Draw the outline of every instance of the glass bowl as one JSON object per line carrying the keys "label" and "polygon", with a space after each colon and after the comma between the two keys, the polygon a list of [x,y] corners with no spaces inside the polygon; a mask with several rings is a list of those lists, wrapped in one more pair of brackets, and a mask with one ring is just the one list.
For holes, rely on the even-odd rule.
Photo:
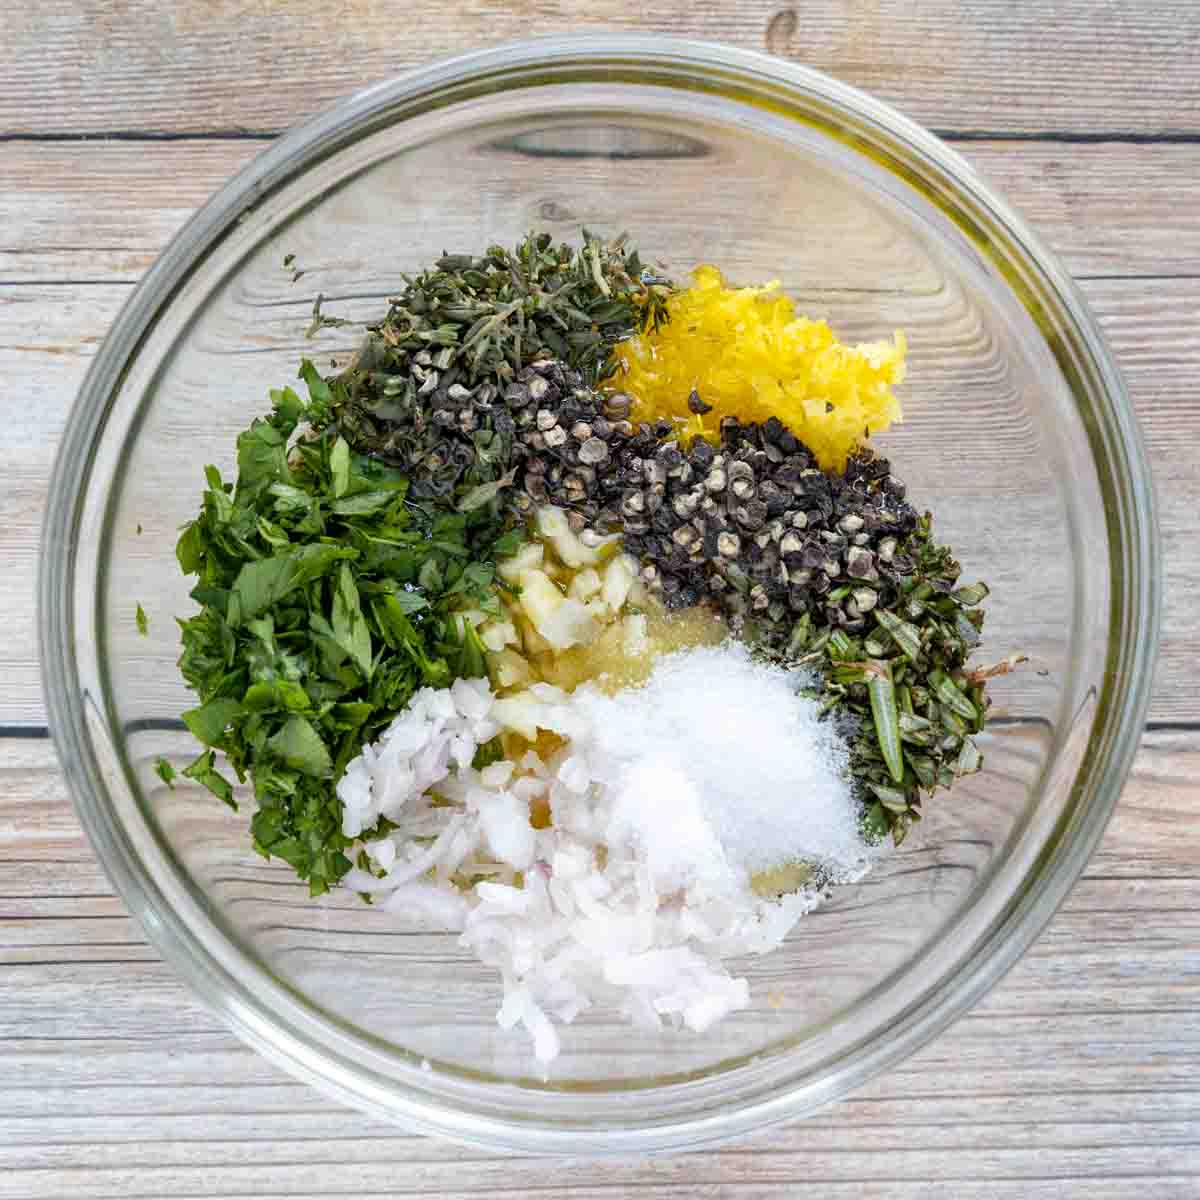
{"label": "glass bowl", "polygon": [[[437,64],[359,94],[272,144],[187,223],[129,300],[91,368],[64,437],[47,514],[39,615],[52,731],[83,822],[115,886],[186,982],[250,1044],[335,1097],[407,1126],[495,1147],[572,1154],[626,1153],[694,1146],[812,1111],[913,1051],[979,998],[1030,944],[1082,869],[1116,802],[1140,732],[1156,647],[1159,571],[1149,475],[1124,388],[1093,320],[1065,272],[962,158],[883,104],[817,73],[760,55],[681,41],[608,36],[518,44]],[[429,933],[339,894],[312,901],[287,867],[255,857],[241,815],[188,785],[165,790],[152,769],[160,754],[182,764],[196,752],[177,717],[191,702],[177,671],[176,617],[192,610],[173,552],[178,527],[196,512],[205,462],[230,472],[235,433],[267,408],[267,392],[294,379],[300,356],[341,360],[361,335],[351,326],[306,331],[318,292],[327,313],[358,322],[378,316],[405,276],[440,253],[514,242],[532,226],[575,240],[583,228],[633,238],[678,276],[708,259],[739,281],[778,279],[806,311],[855,341],[906,330],[910,346],[905,422],[877,440],[973,577],[993,584],[984,660],[1023,651],[1031,664],[995,682],[983,772],[936,798],[914,836],[862,883],[841,888],[774,954],[742,962],[754,1003],[704,1036],[634,1031],[614,1016],[586,1016],[566,1032],[564,1053],[543,1079],[522,1039],[497,1029],[498,982],[447,934]],[[134,624],[138,602],[150,620],[146,637]]]}

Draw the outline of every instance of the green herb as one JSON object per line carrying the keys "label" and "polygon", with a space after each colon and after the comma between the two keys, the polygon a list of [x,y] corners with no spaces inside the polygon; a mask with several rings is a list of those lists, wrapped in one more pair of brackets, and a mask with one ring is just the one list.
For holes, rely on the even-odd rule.
{"label": "green herb", "polygon": [[215,769],[215,755],[211,749],[203,752],[183,771],[183,775],[200,783],[236,812],[238,806],[233,794],[232,784]]}
{"label": "green herb", "polygon": [[438,422],[462,391],[472,391],[476,410],[471,416],[473,485],[488,485],[500,480],[507,467],[512,431],[505,405],[493,403],[531,361],[552,358],[583,374],[586,383],[595,383],[608,369],[612,347],[620,340],[663,319],[671,285],[648,270],[622,237],[608,243],[585,232],[582,248],[553,244],[549,235],[530,235],[512,251],[494,245],[482,256],[444,254],[435,267],[413,278],[380,324],[371,328],[350,366],[331,382],[335,421],[352,446],[403,463],[436,461],[456,487],[466,464],[445,441],[446,427]]}
{"label": "green herb", "polygon": [[[233,784],[217,769],[215,751],[222,751],[238,780],[251,780],[257,807],[251,826],[257,850],[290,862],[315,894],[328,890],[350,867],[335,786],[347,762],[393,718],[420,686],[445,687],[457,676],[483,674],[483,649],[469,625],[459,632],[454,611],[489,602],[497,548],[515,547],[496,496],[462,509],[454,494],[441,503],[414,501],[401,473],[351,449],[328,422],[332,392],[307,360],[300,370],[310,389],[307,402],[290,389],[272,393],[273,412],[237,438],[237,484],[228,483],[210,466],[201,513],[181,532],[176,552],[183,571],[200,577],[192,593],[201,611],[182,622],[181,671],[201,702],[183,718],[205,751],[183,772],[235,808]],[[310,427],[297,437],[302,420]]]}
{"label": "green herb", "polygon": [[183,713],[183,720],[195,738],[205,746],[220,746],[227,729],[242,712],[243,702],[234,698],[217,696],[198,707]]}
{"label": "green herb", "polygon": [[[313,305],[312,314],[312,319],[305,333],[305,338],[311,338],[322,328],[331,328],[347,326],[351,326],[358,323],[348,319],[324,315],[321,310],[325,299],[324,294],[318,293]],[[293,282],[297,281],[305,272],[299,271],[293,274]]]}
{"label": "green herb", "polygon": [[148,619],[142,605],[138,603],[135,610],[135,620],[138,633],[142,636],[148,636]]}
{"label": "green herb", "polygon": [[869,662],[866,666],[868,677],[867,686],[878,745],[892,779],[898,782],[903,781],[904,771],[899,724],[899,716],[890,666],[887,662]]}
{"label": "green herb", "polygon": [[155,774],[172,790],[174,790],[174,783],[177,773],[174,767],[164,758],[160,756],[155,762]]}
{"label": "green herb", "polygon": [[477,748],[471,764],[474,769],[481,770],[487,766],[504,759],[505,753],[501,736],[497,736],[488,742],[484,743]]}
{"label": "green herb", "polygon": [[[292,269],[295,262],[296,256],[294,253],[289,253],[284,256],[283,263],[283,267],[286,271]],[[302,269],[296,268],[292,270],[291,281],[293,283],[297,282],[306,272]]]}
{"label": "green herb", "polygon": [[910,661],[915,662],[920,657],[921,647],[920,633],[916,626],[885,609],[876,609],[875,619],[891,637],[896,645]]}
{"label": "green herb", "polygon": [[841,629],[816,631],[807,613],[793,628],[786,657],[824,672],[827,708],[856,718],[861,732],[852,740],[852,770],[862,789],[864,831],[873,838],[889,833],[898,844],[921,813],[922,797],[981,767],[983,760],[973,736],[983,730],[987,704],[985,680],[1012,669],[1024,656],[1017,656],[993,667],[968,671],[967,658],[980,641],[986,585],[955,587],[961,570],[948,548],[933,542],[930,514],[924,514],[913,533],[898,548],[895,561],[906,565],[895,585],[880,585],[872,615],[875,628],[853,637]]}

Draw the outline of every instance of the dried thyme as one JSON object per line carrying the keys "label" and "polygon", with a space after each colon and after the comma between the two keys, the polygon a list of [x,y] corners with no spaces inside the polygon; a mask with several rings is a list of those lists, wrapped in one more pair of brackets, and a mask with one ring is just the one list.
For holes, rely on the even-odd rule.
{"label": "dried thyme", "polygon": [[508,470],[515,428],[510,415],[511,400],[521,395],[521,371],[537,360],[556,359],[591,385],[606,371],[612,348],[618,341],[659,320],[669,285],[644,267],[637,252],[628,248],[623,238],[608,242],[585,234],[582,248],[554,244],[548,235],[531,235],[512,251],[494,245],[483,256],[444,255],[433,269],[411,279],[382,322],[371,328],[351,364],[331,381],[333,422],[356,449],[413,473],[415,494],[446,495],[463,481],[476,484],[497,480]]}

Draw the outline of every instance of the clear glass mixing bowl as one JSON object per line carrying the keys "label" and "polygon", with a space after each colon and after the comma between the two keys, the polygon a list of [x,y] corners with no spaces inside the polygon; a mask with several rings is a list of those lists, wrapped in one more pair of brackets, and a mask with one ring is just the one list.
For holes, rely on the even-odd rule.
{"label": "clear glass mixing bowl", "polygon": [[[957,154],[885,106],[811,70],[721,47],[643,38],[607,37],[521,44],[437,64],[354,97],[276,142],[193,217],[133,294],[93,364],[68,426],[50,494],[41,589],[43,655],[52,729],[84,823],[114,883],[166,957],[238,1034],[285,1067],[341,1099],[412,1127],[494,1146],[563,1153],[621,1153],[697,1145],[815,1109],[915,1049],[976,1000],[1017,959],[1060,902],[1098,840],[1125,778],[1149,692],[1157,630],[1158,565],[1149,476],[1124,389],[1092,319],[1062,268]],[[175,616],[191,609],[173,552],[178,527],[196,511],[205,462],[231,468],[235,436],[310,354],[325,368],[355,345],[360,331],[343,327],[304,336],[316,293],[341,318],[372,319],[408,273],[441,252],[513,242],[533,226],[565,236],[626,231],[677,275],[708,259],[743,281],[775,280],[850,340],[908,332],[907,420],[881,440],[918,505],[936,506],[940,529],[973,577],[993,584],[985,657],[1025,651],[1031,666],[996,682],[984,772],[936,799],[914,837],[862,884],[841,888],[777,953],[743,963],[756,1002],[704,1037],[633,1031],[613,1015],[581,1018],[546,1080],[531,1070],[527,1044],[494,1025],[498,984],[450,935],[429,934],[340,894],[311,902],[288,868],[256,858],[240,816],[190,786],[167,792],[152,770],[159,754],[183,761],[195,754],[177,716],[191,702],[178,674]],[[139,601],[150,619],[146,638],[134,626]]]}

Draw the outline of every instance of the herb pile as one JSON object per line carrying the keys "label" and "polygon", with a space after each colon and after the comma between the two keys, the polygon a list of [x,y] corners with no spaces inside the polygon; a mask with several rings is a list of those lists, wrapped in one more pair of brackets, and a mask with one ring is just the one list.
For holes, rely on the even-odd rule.
{"label": "herb pile", "polygon": [[[307,404],[291,389],[273,393],[273,414],[255,422],[237,439],[238,478],[231,486],[210,466],[201,513],[183,529],[176,552],[183,572],[200,576],[192,595],[202,611],[182,622],[181,672],[202,702],[183,715],[187,726],[206,749],[182,772],[234,806],[232,785],[216,768],[214,751],[222,750],[239,779],[251,778],[258,809],[251,824],[256,849],[289,862],[315,895],[328,890],[350,867],[334,785],[349,760],[405,707],[415,690],[486,673],[482,648],[469,625],[458,629],[450,614],[460,605],[493,606],[493,562],[519,545],[519,535],[505,532],[498,503],[488,502],[461,513],[410,499],[404,475],[355,451],[328,421],[331,392],[308,361],[301,370],[311,394]],[[292,440],[302,419],[312,431]]]}
{"label": "herb pile", "polygon": [[541,399],[519,375],[534,361],[556,359],[586,383],[595,383],[606,370],[614,345],[660,319],[669,285],[644,268],[636,251],[627,251],[623,239],[606,243],[585,233],[581,249],[553,245],[548,235],[530,235],[512,253],[495,245],[484,256],[448,255],[434,269],[413,279],[378,326],[372,327],[351,365],[333,380],[332,418],[353,446],[407,471],[413,479],[413,496],[447,496],[469,471],[478,483],[500,479],[509,466],[518,425],[513,410],[525,410],[531,420]]}
{"label": "herb pile", "polygon": [[952,785],[957,777],[979,770],[983,759],[972,736],[983,731],[988,701],[985,692],[986,671],[966,672],[966,660],[980,640],[987,586],[979,583],[956,587],[960,569],[947,547],[937,545],[931,538],[931,516],[924,515],[892,564],[903,571],[882,587],[869,611],[869,629],[857,635],[830,624],[822,628],[805,616],[796,625],[786,653],[793,661],[820,668],[826,682],[826,706],[858,718],[859,733],[852,743],[852,770],[864,793],[864,821],[868,832],[879,837],[889,832],[898,845],[921,814],[922,796]]}
{"label": "herb pile", "polygon": [[[979,641],[985,585],[958,586],[959,566],[907,500],[887,461],[859,449],[839,471],[823,471],[811,450],[776,417],[750,424],[728,414],[707,435],[682,439],[683,422],[632,423],[637,400],[609,382],[618,346],[666,321],[674,289],[619,239],[608,243],[587,234],[578,250],[532,234],[512,251],[493,246],[482,256],[448,255],[410,281],[343,371],[325,379],[305,360],[306,402],[290,389],[272,393],[273,413],[240,434],[235,485],[209,466],[202,510],[178,539],[179,564],[200,579],[192,594],[201,610],[182,624],[181,671],[201,702],[183,717],[205,749],[184,773],[233,805],[233,787],[215,765],[221,750],[240,780],[251,779],[258,808],[251,825],[256,849],[290,862],[316,895],[337,883],[351,867],[335,786],[350,761],[403,711],[417,689],[488,674],[484,647],[461,611],[500,612],[495,562],[519,548],[527,514],[548,502],[564,509],[572,532],[621,533],[648,589],[670,609],[708,604],[768,660],[813,666],[824,680],[824,708],[853,719],[852,767],[868,833],[901,842],[929,794],[981,766],[974,735],[984,728],[987,674],[965,665]],[[689,433],[711,409],[695,389],[682,403]]]}

